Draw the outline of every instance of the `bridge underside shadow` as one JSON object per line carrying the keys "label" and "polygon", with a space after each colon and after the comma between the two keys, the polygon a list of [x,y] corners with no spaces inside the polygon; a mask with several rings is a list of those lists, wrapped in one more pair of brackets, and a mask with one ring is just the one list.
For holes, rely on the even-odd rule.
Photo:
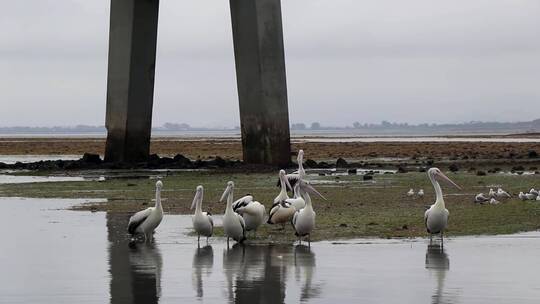
{"label": "bridge underside shadow", "polygon": [[[230,0],[231,16],[240,113],[243,154],[244,163],[283,166],[290,163],[290,137],[281,8],[281,0]],[[134,162],[145,161],[149,155],[153,100],[159,0],[111,0],[106,122],[108,132],[105,155],[105,160],[109,162]]]}

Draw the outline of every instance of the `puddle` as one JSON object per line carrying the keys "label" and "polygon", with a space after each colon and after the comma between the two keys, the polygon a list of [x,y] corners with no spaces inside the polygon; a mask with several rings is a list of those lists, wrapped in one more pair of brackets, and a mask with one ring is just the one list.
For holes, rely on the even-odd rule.
{"label": "puddle", "polygon": [[12,175],[0,174],[0,184],[15,184],[28,183],[51,182],[58,182],[75,181],[79,181],[94,180],[83,177],[77,176],[24,176]]}
{"label": "puddle", "polygon": [[4,234],[0,260],[0,303],[168,303],[299,303],[537,303],[540,296],[537,278],[539,272],[540,232],[504,236],[451,238],[446,241],[444,251],[437,247],[430,247],[425,239],[399,240],[363,239],[347,241],[313,243],[311,247],[286,245],[236,245],[227,250],[223,239],[212,238],[209,246],[197,247],[195,238],[186,235],[191,224],[190,216],[166,215],[155,236],[156,244],[129,246],[125,229],[129,214],[96,213],[61,210],[85,200],[0,198],[1,226],[12,232]]}

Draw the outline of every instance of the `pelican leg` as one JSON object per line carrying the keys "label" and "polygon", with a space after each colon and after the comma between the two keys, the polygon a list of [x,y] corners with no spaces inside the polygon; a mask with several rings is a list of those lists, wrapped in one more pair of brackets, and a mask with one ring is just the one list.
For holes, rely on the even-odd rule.
{"label": "pelican leg", "polygon": [[443,231],[440,232],[441,242],[441,248],[445,247],[444,246],[444,240]]}
{"label": "pelican leg", "polygon": [[227,237],[227,248],[229,248],[229,237]]}
{"label": "pelican leg", "polygon": [[209,243],[209,237],[206,237],[206,245],[210,244]]}
{"label": "pelican leg", "polygon": [[200,242],[200,234],[198,234],[198,240],[197,238],[198,244],[199,246]]}
{"label": "pelican leg", "polygon": [[308,241],[308,248],[310,248],[310,235],[309,234],[307,239]]}
{"label": "pelican leg", "polygon": [[430,239],[430,245],[432,245],[432,239],[433,235],[430,233],[429,237]]}

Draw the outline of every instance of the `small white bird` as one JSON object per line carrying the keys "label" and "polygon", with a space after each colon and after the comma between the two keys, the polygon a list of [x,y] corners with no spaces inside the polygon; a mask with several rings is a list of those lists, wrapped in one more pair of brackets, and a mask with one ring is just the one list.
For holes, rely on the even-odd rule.
{"label": "small white bird", "polygon": [[152,241],[154,231],[162,220],[163,216],[163,209],[161,203],[161,188],[163,187],[163,183],[160,181],[156,181],[155,202],[155,206],[146,209],[138,212],[133,215],[129,220],[128,227],[128,232],[134,236],[138,234],[143,234],[146,242],[147,240]]}
{"label": "small white bird", "polygon": [[289,198],[287,192],[287,186],[292,188],[285,174],[285,170],[280,170],[279,175],[280,182],[281,188],[280,192],[276,198],[274,199],[274,203],[270,210],[269,217],[267,223],[270,224],[283,224],[289,222],[296,211],[296,209],[289,203],[287,201]]}
{"label": "small white bird", "polygon": [[236,242],[242,243],[245,239],[245,222],[242,216],[234,212],[232,206],[233,201],[234,183],[231,181],[229,181],[225,190],[219,202],[227,201],[227,205],[223,219],[223,223],[224,233],[227,237],[227,246],[229,246],[229,238],[233,238]]}
{"label": "small white bird", "polygon": [[407,196],[410,197],[414,196],[415,193],[413,189],[412,188],[407,192]]}
{"label": "small white bird", "polygon": [[493,188],[490,188],[488,196],[491,198],[495,198],[496,197],[496,193]]}
{"label": "small white bird", "polygon": [[306,205],[306,203],[304,199],[300,193],[300,189],[299,188],[300,186],[298,182],[293,186],[294,190],[294,197],[292,198],[287,199],[286,202],[287,202],[293,206],[296,210],[299,210],[305,207]]}
{"label": "small white bird", "polygon": [[524,201],[527,200],[527,196],[524,194],[525,193],[521,191],[518,195],[518,198]]}
{"label": "small white bird", "polygon": [[325,199],[321,194],[310,185],[302,180],[298,180],[300,195],[305,197],[306,205],[302,210],[296,211],[293,217],[292,221],[292,225],[295,231],[295,235],[298,237],[300,242],[302,237],[308,236],[308,247],[310,244],[310,239],[309,237],[315,226],[315,220],[316,214],[313,208],[311,200],[309,193],[316,194]]}
{"label": "small white bird", "polygon": [[538,195],[536,195],[532,193],[525,193],[526,199],[529,200],[535,200],[537,196]]}
{"label": "small white bird", "polygon": [[252,195],[247,195],[234,202],[232,207],[234,211],[242,216],[245,222],[246,231],[256,231],[257,228],[265,222],[266,211],[264,205],[254,200]]}
{"label": "small white bird", "polygon": [[483,203],[490,200],[489,196],[488,198],[484,193],[480,193],[475,196],[475,202],[478,203]]}
{"label": "small white bird", "polygon": [[502,188],[498,188],[497,193],[497,197],[500,198],[510,198],[511,196],[510,194],[505,191]]}
{"label": "small white bird", "polygon": [[540,201],[540,195],[536,197],[536,201]]}
{"label": "small white bird", "polygon": [[198,236],[197,240],[199,245],[201,235],[206,236],[208,244],[208,237],[212,236],[214,224],[210,212],[202,212],[203,190],[204,192],[203,186],[199,185],[196,189],[196,193],[192,202],[191,209],[195,208],[195,212],[192,218],[193,227]]}
{"label": "small white bird", "polygon": [[530,194],[535,194],[533,195],[538,196],[539,192],[533,188],[532,187],[529,191]]}
{"label": "small white bird", "polygon": [[491,198],[490,202],[488,203],[493,204],[498,204],[501,203],[494,198]]}
{"label": "small white bird", "polygon": [[428,171],[428,176],[434,188],[436,195],[436,201],[429,209],[425,211],[424,220],[427,231],[430,235],[430,240],[432,235],[440,233],[441,239],[441,243],[443,240],[443,233],[447,226],[448,222],[449,211],[445,208],[445,204],[442,191],[440,186],[437,180],[439,178],[449,183],[454,186],[458,189],[462,189],[452,181],[437,168],[430,168]]}
{"label": "small white bird", "polygon": [[420,189],[417,194],[417,196],[422,198],[424,195],[425,194],[423,189]]}

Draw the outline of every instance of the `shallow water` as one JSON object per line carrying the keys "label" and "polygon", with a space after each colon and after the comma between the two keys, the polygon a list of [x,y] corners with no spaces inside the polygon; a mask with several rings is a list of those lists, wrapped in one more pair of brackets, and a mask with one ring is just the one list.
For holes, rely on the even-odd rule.
{"label": "shallow water", "polygon": [[0,253],[0,303],[184,303],[189,302],[212,303],[298,303],[326,303],[339,301],[346,303],[537,303],[540,297],[538,252],[540,252],[540,233],[536,232],[508,236],[452,238],[446,241],[444,251],[437,246],[429,246],[427,240],[389,240],[367,239],[342,242],[314,242],[311,247],[286,245],[236,245],[228,249],[223,239],[211,239],[209,246],[198,248],[194,237],[187,236],[191,217],[166,215],[156,234],[154,244],[129,246],[129,238],[124,231],[129,215],[84,212],[61,210],[71,205],[83,203],[85,200],[67,200],[0,198],[0,211],[3,215],[0,227],[5,232]]}
{"label": "shallow water", "polygon": [[7,164],[15,164],[16,162],[27,163],[42,161],[70,160],[76,160],[80,159],[83,155],[70,155],[58,154],[56,155],[0,155],[0,162]]}

